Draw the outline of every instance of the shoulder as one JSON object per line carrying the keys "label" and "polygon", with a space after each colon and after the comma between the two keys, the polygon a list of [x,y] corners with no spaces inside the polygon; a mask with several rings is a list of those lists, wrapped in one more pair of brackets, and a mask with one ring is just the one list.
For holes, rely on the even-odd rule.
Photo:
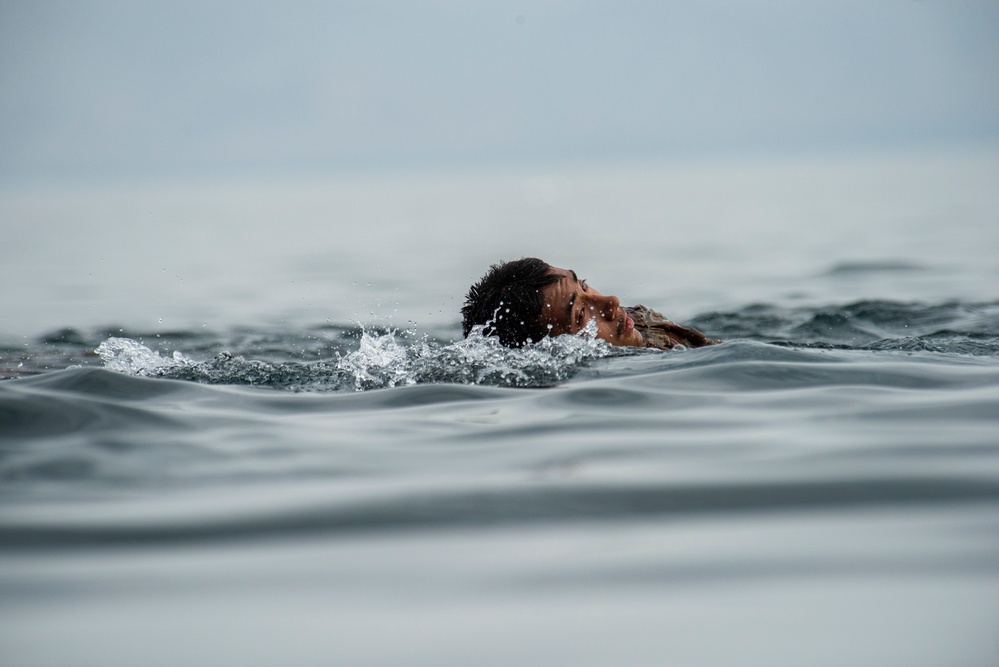
{"label": "shoulder", "polygon": [[628,314],[635,322],[649,325],[661,323],[673,323],[661,313],[641,304],[624,308]]}
{"label": "shoulder", "polygon": [[642,335],[646,343],[646,347],[652,347],[660,349],[671,349],[679,344],[685,347],[698,347],[715,344],[721,341],[710,339],[696,329],[682,326],[670,320],[660,313],[643,305],[638,305],[625,309],[633,320],[636,328]]}

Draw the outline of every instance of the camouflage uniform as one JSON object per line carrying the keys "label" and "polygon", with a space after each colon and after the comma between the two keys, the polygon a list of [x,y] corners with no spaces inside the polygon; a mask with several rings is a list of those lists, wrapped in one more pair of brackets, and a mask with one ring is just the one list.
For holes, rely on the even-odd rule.
{"label": "camouflage uniform", "polygon": [[643,305],[624,308],[628,315],[633,319],[635,328],[641,333],[646,342],[645,346],[665,350],[671,349],[679,344],[687,347],[698,347],[716,344],[721,341],[708,338],[695,329],[683,327],[665,318],[662,314]]}

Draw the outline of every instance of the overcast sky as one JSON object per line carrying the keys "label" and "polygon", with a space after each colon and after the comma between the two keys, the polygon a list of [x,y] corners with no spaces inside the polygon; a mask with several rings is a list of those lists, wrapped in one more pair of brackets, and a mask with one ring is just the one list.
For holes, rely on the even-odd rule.
{"label": "overcast sky", "polygon": [[424,2],[57,2],[0,0],[0,182],[102,177],[294,172],[478,164],[687,158],[709,156],[974,146],[999,142],[999,1],[877,0],[730,2],[650,1]]}

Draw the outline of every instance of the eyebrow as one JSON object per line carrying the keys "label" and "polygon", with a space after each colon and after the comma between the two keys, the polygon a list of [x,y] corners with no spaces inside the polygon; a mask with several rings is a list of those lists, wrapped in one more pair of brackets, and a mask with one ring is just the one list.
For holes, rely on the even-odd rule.
{"label": "eyebrow", "polygon": [[[567,305],[566,311],[566,315],[567,321],[571,326],[573,315],[573,308],[578,294],[574,292],[570,298]],[[579,282],[577,275],[574,270],[570,269],[569,272],[572,276],[573,280],[577,283]]]}

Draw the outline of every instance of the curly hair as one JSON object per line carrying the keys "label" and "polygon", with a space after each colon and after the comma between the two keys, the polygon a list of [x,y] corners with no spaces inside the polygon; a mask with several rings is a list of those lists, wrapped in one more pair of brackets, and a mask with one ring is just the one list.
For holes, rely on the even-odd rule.
{"label": "curly hair", "polygon": [[550,273],[551,266],[538,258],[530,257],[492,265],[483,278],[470,287],[462,310],[464,337],[468,336],[474,326],[483,325],[483,335],[498,336],[501,344],[507,347],[519,348],[528,342],[537,342],[549,334],[541,324],[542,302],[541,289],[559,280],[559,276]]}

